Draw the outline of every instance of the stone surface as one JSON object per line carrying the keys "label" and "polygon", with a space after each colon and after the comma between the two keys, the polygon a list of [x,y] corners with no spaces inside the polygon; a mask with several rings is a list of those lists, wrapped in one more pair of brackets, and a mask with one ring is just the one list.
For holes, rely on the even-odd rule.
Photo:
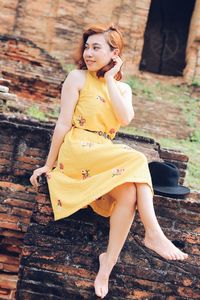
{"label": "stone surface", "polygon": [[[44,163],[47,156],[53,130],[55,123],[42,123],[37,121],[9,116],[0,114],[1,123],[0,170],[0,238],[1,242],[0,265],[0,299],[67,299],[94,299],[93,282],[98,267],[97,256],[106,246],[108,230],[108,219],[99,216],[90,209],[82,209],[69,217],[55,222],[49,197],[47,185],[44,179],[38,194],[31,185],[29,179],[33,170]],[[189,299],[198,299],[199,254],[199,226],[200,194],[192,190],[186,199],[175,199],[158,196],[154,197],[155,208],[158,219],[166,234],[187,252],[192,254],[186,263],[165,261],[143,246],[141,241],[144,231],[138,215],[132,227],[125,245],[111,278],[109,299],[167,299]],[[152,139],[119,133],[114,141],[116,143],[124,143],[147,154],[148,161],[165,159],[174,162],[183,172],[187,167],[187,157],[182,153],[174,150],[164,149]],[[183,183],[185,174],[181,172],[181,180]]]}
{"label": "stone surface", "polygon": [[66,75],[62,68],[61,64],[44,50],[37,46],[32,42],[26,39],[17,37],[5,36],[0,36],[0,64],[3,78],[1,78],[0,83],[15,93],[13,96],[4,92],[0,92],[0,99],[7,100],[14,100],[18,99],[18,102],[14,110],[14,102],[8,102],[11,110],[25,111],[26,108],[34,105],[38,105],[42,111],[51,113],[55,111],[55,108],[58,104],[60,100],[60,86]]}

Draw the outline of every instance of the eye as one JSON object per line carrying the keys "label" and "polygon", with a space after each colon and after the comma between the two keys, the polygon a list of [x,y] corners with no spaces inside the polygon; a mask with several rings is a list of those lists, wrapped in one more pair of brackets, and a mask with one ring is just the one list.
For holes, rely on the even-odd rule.
{"label": "eye", "polygon": [[94,46],[94,50],[97,50],[101,48],[97,46]]}

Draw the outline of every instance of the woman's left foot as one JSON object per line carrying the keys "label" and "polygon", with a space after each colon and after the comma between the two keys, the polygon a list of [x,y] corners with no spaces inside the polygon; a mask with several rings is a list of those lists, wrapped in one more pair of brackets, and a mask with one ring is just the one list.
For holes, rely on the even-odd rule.
{"label": "woman's left foot", "polygon": [[187,254],[183,252],[179,249],[165,236],[163,232],[155,232],[153,233],[147,233],[145,234],[144,243],[145,246],[154,251],[161,256],[166,259],[171,260],[184,260],[188,258],[188,254]]}
{"label": "woman's left foot", "polygon": [[114,265],[114,264],[111,265],[108,261],[106,252],[105,252],[99,255],[99,262],[100,266],[99,267],[99,271],[94,282],[94,286],[96,295],[99,297],[103,298],[107,295],[108,291],[108,288],[109,276]]}

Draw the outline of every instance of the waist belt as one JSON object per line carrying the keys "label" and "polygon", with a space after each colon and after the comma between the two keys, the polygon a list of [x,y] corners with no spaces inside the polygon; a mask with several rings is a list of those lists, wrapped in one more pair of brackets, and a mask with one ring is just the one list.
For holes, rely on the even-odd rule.
{"label": "waist belt", "polygon": [[101,131],[94,131],[82,128],[81,128],[74,126],[73,127],[85,130],[91,132],[98,134],[99,136],[103,136],[104,138],[108,138],[108,139],[112,140],[110,136],[105,132]]}

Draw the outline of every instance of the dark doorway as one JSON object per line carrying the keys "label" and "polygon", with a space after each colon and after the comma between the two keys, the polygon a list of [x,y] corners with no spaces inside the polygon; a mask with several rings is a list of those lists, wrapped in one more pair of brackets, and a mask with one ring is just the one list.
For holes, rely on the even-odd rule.
{"label": "dark doorway", "polygon": [[164,75],[181,76],[185,65],[185,53],[187,41],[190,22],[192,14],[194,8],[195,0],[152,0],[149,13],[144,39],[144,45],[139,69],[142,70]]}

